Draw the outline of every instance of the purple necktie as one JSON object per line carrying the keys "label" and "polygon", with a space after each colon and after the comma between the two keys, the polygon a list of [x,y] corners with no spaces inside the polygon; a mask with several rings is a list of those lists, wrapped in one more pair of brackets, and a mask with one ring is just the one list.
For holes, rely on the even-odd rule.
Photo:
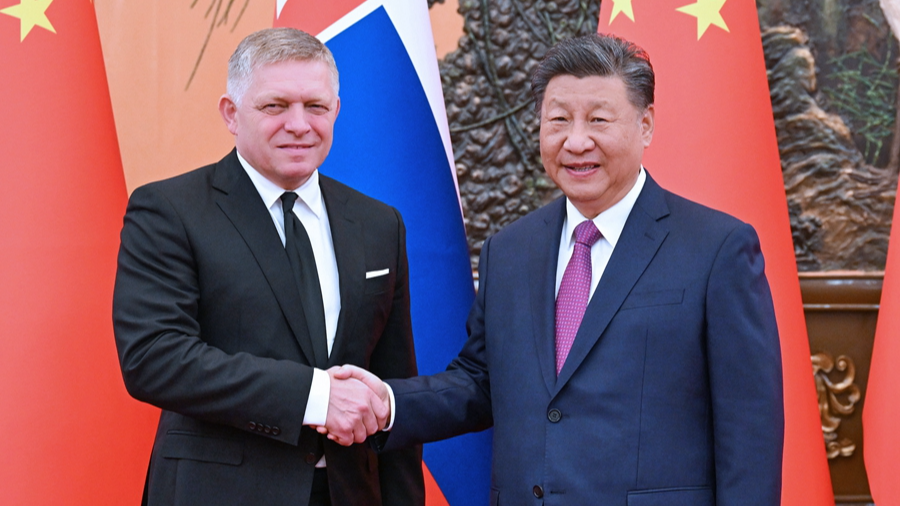
{"label": "purple necktie", "polygon": [[560,372],[571,348],[584,315],[589,299],[592,274],[591,247],[603,236],[592,221],[588,220],[579,224],[575,229],[576,242],[573,253],[566,267],[560,286],[556,302],[555,332],[556,367],[557,375]]}

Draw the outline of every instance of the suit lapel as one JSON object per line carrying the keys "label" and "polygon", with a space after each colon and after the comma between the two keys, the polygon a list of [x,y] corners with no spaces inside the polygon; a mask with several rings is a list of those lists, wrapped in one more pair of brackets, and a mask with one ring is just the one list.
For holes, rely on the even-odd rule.
{"label": "suit lapel", "polygon": [[668,233],[668,227],[658,221],[669,213],[664,198],[663,191],[648,175],[645,184],[627,220],[621,236],[593,296],[590,301],[570,352],[556,382],[556,393],[562,388],[581,364],[589,352],[593,348],[656,253]]}
{"label": "suit lapel", "polygon": [[545,206],[546,211],[539,225],[542,228],[532,235],[528,268],[531,278],[530,282],[533,326],[535,343],[539,358],[542,374],[549,393],[553,392],[557,383],[555,357],[555,296],[556,274],[561,230],[565,217],[565,199],[561,198]]}
{"label": "suit lapel", "polygon": [[235,150],[217,164],[213,187],[222,192],[216,199],[218,205],[239,232],[260,266],[299,345],[309,364],[316,364],[315,356],[299,294],[286,253],[271,218],[252,182],[241,167]]}
{"label": "suit lapel", "polygon": [[320,184],[330,224],[338,272],[341,309],[332,350],[328,362],[329,367],[342,363],[341,358],[349,336],[355,335],[354,322],[358,321],[357,313],[365,287],[365,247],[361,244],[363,240],[362,225],[351,216],[349,207],[346,202],[349,195],[339,189],[330,179],[320,174]]}

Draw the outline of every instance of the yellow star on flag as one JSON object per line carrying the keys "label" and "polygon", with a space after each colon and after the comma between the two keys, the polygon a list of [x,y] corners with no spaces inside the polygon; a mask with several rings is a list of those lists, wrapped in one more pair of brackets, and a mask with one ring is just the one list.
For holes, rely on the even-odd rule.
{"label": "yellow star on flag", "polygon": [[728,32],[730,31],[720,13],[721,9],[727,0],[697,0],[696,3],[684,6],[675,10],[688,14],[697,18],[697,39],[699,40],[711,24],[715,25]]}
{"label": "yellow star on flag", "polygon": [[612,0],[613,4],[612,11],[609,23],[610,25],[619,13],[623,13],[633,22],[635,21],[632,4],[632,0]]}
{"label": "yellow star on flag", "polygon": [[11,6],[1,10],[0,12],[16,18],[20,19],[20,43],[30,32],[34,26],[39,26],[53,33],[57,33],[47,17],[45,12],[53,0],[20,0],[20,4]]}

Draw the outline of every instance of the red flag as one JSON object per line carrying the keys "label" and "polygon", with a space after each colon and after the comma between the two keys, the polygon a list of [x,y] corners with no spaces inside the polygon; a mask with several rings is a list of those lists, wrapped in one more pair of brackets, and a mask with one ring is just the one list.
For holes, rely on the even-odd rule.
{"label": "red flag", "polygon": [[[874,345],[863,411],[864,459],[873,501],[880,506],[900,506],[900,481],[897,476],[900,465],[900,431],[897,424],[900,418],[900,369],[896,366],[900,360],[900,275],[900,232],[895,228],[889,248],[879,314],[876,329]],[[893,220],[894,225],[900,223],[900,206],[895,206]]]}
{"label": "red flag", "polygon": [[2,504],[114,506],[139,503],[156,413],[128,398],[119,374],[111,322],[111,305],[119,228],[127,199],[93,5],[88,1],[0,0],[0,160],[0,321],[3,350],[0,356],[0,497]]}
{"label": "red flag", "polygon": [[809,349],[771,107],[756,8],[753,0],[604,0],[600,10],[599,31],[614,33],[638,44],[649,52],[657,76],[655,135],[643,161],[651,173],[666,189],[729,213],[753,225],[760,236],[773,296],[781,342],[784,377],[785,435],[782,505],[834,505],[812,374]]}
{"label": "red flag", "polygon": [[276,13],[274,26],[279,27],[288,26],[302,30],[313,35],[317,35],[338,20],[362,4],[364,0],[330,0],[326,2],[318,1],[296,1],[278,0],[276,4]]}

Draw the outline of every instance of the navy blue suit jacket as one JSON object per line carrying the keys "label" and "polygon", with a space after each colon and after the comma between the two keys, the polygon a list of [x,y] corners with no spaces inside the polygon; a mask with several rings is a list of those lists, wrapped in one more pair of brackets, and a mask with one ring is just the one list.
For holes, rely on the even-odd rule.
{"label": "navy blue suit jacket", "polygon": [[494,426],[491,505],[627,505],[631,506],[780,505],[783,434],[783,401],[780,350],[773,306],[757,235],[750,225],[662,190],[649,176],[587,309],[569,357],[557,378],[554,359],[555,282],[560,235],[565,217],[565,199],[558,200],[508,226],[483,244],[480,265],[480,288],[468,320],[469,340],[447,371],[434,376],[390,381],[396,397],[396,421],[386,443],[386,449],[439,439]]}

